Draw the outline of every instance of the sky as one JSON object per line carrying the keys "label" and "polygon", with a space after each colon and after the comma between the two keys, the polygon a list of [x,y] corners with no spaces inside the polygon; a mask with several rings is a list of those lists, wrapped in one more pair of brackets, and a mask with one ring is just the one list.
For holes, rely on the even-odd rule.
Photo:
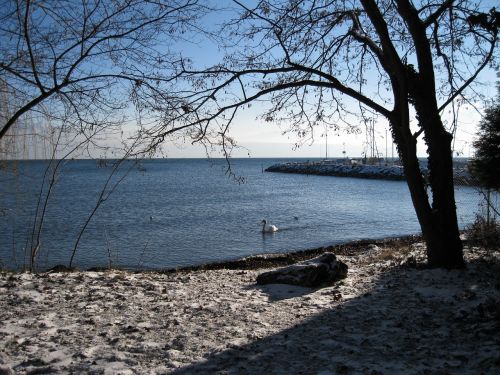
{"label": "sky", "polygon": [[[369,155],[370,151],[367,147],[367,136],[363,128],[362,134],[347,134],[342,132],[334,132],[331,128],[325,138],[325,128],[319,128],[315,130],[314,142],[307,142],[299,147],[294,147],[297,140],[293,135],[283,135],[280,127],[272,123],[268,123],[246,114],[236,119],[229,134],[236,139],[241,149],[233,151],[232,157],[251,157],[260,158],[264,157],[295,158],[334,158],[346,156],[351,157],[360,157],[364,151]],[[457,133],[455,139],[455,156],[472,157],[474,152],[471,143],[477,131],[477,125],[481,118],[480,114],[470,108],[461,112]],[[375,124],[375,142],[380,157],[388,157],[397,156],[397,152],[391,138],[387,121],[382,120]],[[182,158],[205,157],[205,148],[187,143],[181,143],[176,145],[170,144],[166,145],[166,152],[168,157]],[[420,138],[418,145],[418,156],[426,156],[425,145]]]}
{"label": "sky", "polygon": [[[298,140],[293,133],[283,134],[286,128],[273,123],[265,122],[259,118],[265,107],[260,102],[254,102],[252,108],[239,112],[232,125],[229,134],[241,147],[233,150],[232,157],[277,158],[317,158],[360,157],[365,153],[371,156],[364,127],[360,128],[361,134],[349,134],[320,126],[315,129],[311,140],[296,147]],[[221,61],[222,54],[217,45],[196,34],[185,35],[185,41],[171,47],[184,56],[189,57],[198,65],[208,67]],[[472,142],[482,115],[474,108],[463,106],[460,111],[459,124],[455,139],[455,156],[469,157],[473,155]],[[206,150],[201,146],[182,141],[174,142],[166,141],[163,146],[164,156],[175,158],[206,158]],[[380,116],[375,125],[375,142],[379,157],[391,157],[397,154],[391,139],[387,121]],[[481,87],[486,96],[492,98],[496,96],[496,73],[490,69],[486,69],[478,78],[486,84]],[[211,26],[216,27],[229,15],[227,10],[208,14],[201,22],[203,27]],[[420,137],[418,145],[418,156],[426,156],[425,145]],[[491,0],[483,0],[481,4],[486,12],[496,3]],[[213,4],[222,5],[232,4],[230,0],[213,0]],[[95,157],[117,157],[111,154],[103,155],[99,151],[89,156]],[[118,137],[108,139],[108,145],[119,145]],[[450,122],[450,114],[444,112],[443,117],[444,122]],[[85,149],[78,157],[89,157]],[[40,157],[41,153],[32,152],[31,157]],[[222,157],[221,153],[214,152],[211,157]],[[484,103],[476,103],[478,108]]]}
{"label": "sky", "polygon": [[[327,134],[325,128],[317,128],[314,132],[314,141],[305,143],[297,148],[297,139],[292,135],[282,135],[284,129],[275,124],[265,122],[257,117],[262,112],[259,103],[255,103],[250,111],[245,110],[237,116],[230,130],[230,136],[234,138],[242,149],[233,150],[232,157],[292,157],[309,158],[342,157],[343,155],[351,157],[360,157],[364,152],[371,154],[367,144],[367,136],[363,127],[361,134],[354,135],[343,132],[334,132],[331,128]],[[460,111],[459,124],[455,139],[455,156],[472,157],[474,152],[472,142],[477,131],[477,126],[481,119],[481,115],[475,108],[463,106]],[[201,62],[206,66],[218,62],[219,54],[216,46],[205,41],[202,43],[182,45],[183,52],[194,61]],[[397,154],[391,139],[387,121],[381,118],[375,125],[375,140],[379,157],[390,157]],[[168,157],[184,158],[195,157],[205,157],[205,148],[187,143],[167,144],[164,148]],[[486,84],[481,87],[486,96],[492,98],[496,97],[496,73],[490,69],[486,69],[478,78]],[[426,156],[426,147],[420,137],[417,147],[419,156]],[[216,24],[222,21],[224,14],[220,14],[204,21],[210,24]],[[486,10],[494,6],[494,2],[487,0],[480,4]],[[443,121],[452,122],[449,114],[443,113]],[[483,103],[477,103],[476,109],[482,107]]]}

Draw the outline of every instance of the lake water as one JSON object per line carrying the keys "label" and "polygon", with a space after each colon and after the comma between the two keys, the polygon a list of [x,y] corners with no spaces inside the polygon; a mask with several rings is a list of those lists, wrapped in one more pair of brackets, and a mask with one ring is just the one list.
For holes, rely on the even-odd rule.
{"label": "lake water", "polygon": [[[75,265],[82,268],[111,265],[136,269],[152,269],[191,265],[237,258],[253,254],[290,251],[328,245],[352,240],[414,234],[420,231],[405,182],[273,173],[262,172],[264,168],[282,160],[274,159],[233,159],[232,164],[234,174],[246,178],[241,185],[224,173],[225,160],[183,159],[144,160],[139,168],[134,167],[97,211],[83,234],[75,255]],[[60,172],[47,208],[40,236],[41,242],[38,259],[39,270],[58,264],[68,264],[78,234],[93,208],[112,167],[100,167],[92,160],[66,161]],[[21,268],[28,262],[24,249],[29,248],[38,196],[41,189],[41,182],[47,161],[26,161],[13,163],[14,171],[9,168],[0,171],[0,260],[4,267]],[[459,221],[461,228],[473,221],[480,198],[473,188],[463,187],[456,190]],[[281,229],[277,233],[262,235],[260,222],[264,218]],[[128,162],[110,182],[115,182],[132,163]]]}

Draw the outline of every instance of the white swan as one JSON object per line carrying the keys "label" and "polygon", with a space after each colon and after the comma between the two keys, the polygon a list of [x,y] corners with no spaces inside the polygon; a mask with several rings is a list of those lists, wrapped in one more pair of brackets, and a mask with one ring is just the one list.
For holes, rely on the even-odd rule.
{"label": "white swan", "polygon": [[276,225],[267,224],[267,220],[263,219],[261,223],[263,225],[262,232],[265,233],[272,233],[278,231],[278,227],[274,226]]}

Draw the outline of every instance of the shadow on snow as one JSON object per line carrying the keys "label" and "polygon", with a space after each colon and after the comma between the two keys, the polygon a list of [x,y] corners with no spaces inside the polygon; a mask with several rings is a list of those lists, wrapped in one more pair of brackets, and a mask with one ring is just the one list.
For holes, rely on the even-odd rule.
{"label": "shadow on snow", "polygon": [[[499,264],[479,261],[470,264],[467,271],[395,269],[383,273],[373,286],[370,292],[339,304],[333,297],[335,289],[324,289],[332,291],[332,308],[309,318],[301,323],[266,337],[262,337],[242,346],[233,346],[214,354],[209,354],[205,360],[174,371],[175,375],[200,374],[362,374],[472,373],[500,373],[500,340],[497,335],[500,324],[498,289],[492,292],[491,281],[499,282],[500,269]],[[306,288],[278,285],[259,287],[270,296],[270,303],[280,303],[283,299],[299,297],[315,291]],[[489,286],[489,295],[479,294]]]}

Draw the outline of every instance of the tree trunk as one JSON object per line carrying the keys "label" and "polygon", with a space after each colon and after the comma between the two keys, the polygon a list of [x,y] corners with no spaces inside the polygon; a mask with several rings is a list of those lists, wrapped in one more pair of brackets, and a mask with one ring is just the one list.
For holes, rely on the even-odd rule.
{"label": "tree trunk", "polygon": [[[399,147],[400,155],[403,163],[405,175],[415,210],[427,248],[427,258],[429,267],[460,268],[464,267],[462,242],[459,237],[454,194],[451,145],[451,135],[445,131],[439,119],[442,131],[432,135],[434,141],[428,142],[429,148],[429,170],[431,171],[429,181],[432,192],[432,207],[429,202],[429,198],[426,188],[426,183],[422,174],[416,152],[416,141],[407,127],[393,125],[394,138]],[[439,128],[434,124],[434,128]]]}
{"label": "tree trunk", "polygon": [[433,228],[426,236],[428,261],[431,267],[464,268],[463,249],[457,222],[453,177],[453,165],[451,145],[452,137],[444,128],[438,113],[425,125],[425,139],[428,146],[428,155],[429,180],[432,191],[432,218]]}
{"label": "tree trunk", "polygon": [[[404,166],[408,171],[408,183],[427,247],[427,255],[429,267],[464,268],[463,249],[459,235],[454,194],[452,153],[451,148],[452,135],[447,132],[442,123],[439,112],[436,97],[433,54],[426,29],[426,23],[419,18],[419,12],[409,0],[397,0],[396,4],[399,13],[406,23],[414,43],[417,62],[417,69],[411,64],[405,64],[405,73],[397,75],[398,81],[407,88],[408,100],[415,109],[419,125],[424,132],[424,138],[428,148],[428,154],[429,184],[432,191],[432,204],[429,204],[427,193],[423,194],[421,190],[426,188],[416,176],[421,174],[414,166],[413,158],[416,159],[416,153]],[[410,135],[405,137],[416,143],[416,136],[411,135],[409,124],[405,131]],[[423,195],[427,196],[424,204]]]}

